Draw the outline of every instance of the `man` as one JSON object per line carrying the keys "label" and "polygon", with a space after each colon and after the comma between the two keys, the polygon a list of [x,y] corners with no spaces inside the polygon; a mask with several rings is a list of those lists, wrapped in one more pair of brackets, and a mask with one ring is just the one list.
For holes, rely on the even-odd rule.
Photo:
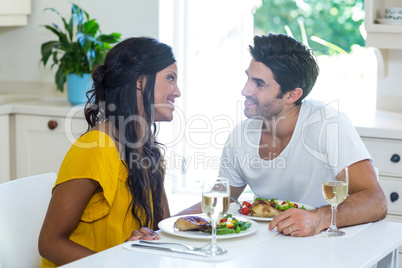
{"label": "man", "polygon": [[[329,227],[331,220],[331,208],[322,195],[322,184],[326,165],[338,166],[344,165],[349,167],[349,196],[338,206],[336,221],[338,227],[359,224],[384,219],[387,212],[387,200],[377,180],[371,157],[353,126],[346,116],[329,105],[304,99],[310,92],[314,85],[319,72],[314,53],[300,42],[288,36],[270,34],[266,36],[254,36],[254,47],[250,46],[252,59],[246,72],[248,79],[241,93],[246,98],[244,112],[248,119],[239,123],[231,133],[223,150],[219,175],[230,179],[231,197],[239,197],[248,184],[256,195],[263,198],[289,200],[303,203],[316,207],[314,210],[290,209],[281,213],[272,220],[268,230],[276,229],[286,235],[297,236],[312,236]],[[195,212],[196,206],[186,211]]]}

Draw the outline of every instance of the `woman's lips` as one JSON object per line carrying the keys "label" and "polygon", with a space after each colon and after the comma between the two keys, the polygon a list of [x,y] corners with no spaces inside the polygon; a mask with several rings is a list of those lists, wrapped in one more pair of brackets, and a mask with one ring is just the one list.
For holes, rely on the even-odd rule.
{"label": "woman's lips", "polygon": [[167,104],[168,103],[171,107],[173,110],[175,109],[174,100],[173,101],[169,100],[168,100]]}

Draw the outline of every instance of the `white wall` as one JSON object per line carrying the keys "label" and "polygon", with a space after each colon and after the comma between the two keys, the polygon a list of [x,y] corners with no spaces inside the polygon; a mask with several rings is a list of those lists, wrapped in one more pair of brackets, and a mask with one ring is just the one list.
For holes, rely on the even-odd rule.
{"label": "white wall", "polygon": [[28,19],[28,25],[23,27],[0,27],[0,81],[13,81],[54,82],[54,76],[50,70],[49,65],[46,69],[39,63],[41,55],[40,48],[42,43],[52,40],[56,40],[56,36],[40,25],[55,23],[62,28],[62,23],[59,17],[54,12],[48,11],[44,12],[44,8],[54,8],[60,12],[65,18],[70,18],[71,10],[71,2],[78,4],[89,13],[90,17],[97,20],[100,26],[101,31],[106,34],[113,32],[117,32],[122,33],[122,39],[133,36],[151,36],[157,38],[159,33],[159,0],[76,0],[72,1],[68,0],[31,0],[32,11]]}

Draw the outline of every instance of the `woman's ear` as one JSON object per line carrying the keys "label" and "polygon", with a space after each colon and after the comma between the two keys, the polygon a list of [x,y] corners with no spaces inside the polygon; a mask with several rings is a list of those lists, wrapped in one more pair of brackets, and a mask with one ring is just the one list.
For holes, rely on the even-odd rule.
{"label": "woman's ear", "polygon": [[296,88],[291,91],[286,93],[288,94],[286,98],[286,101],[289,103],[295,103],[303,94],[303,90],[300,88]]}
{"label": "woman's ear", "polygon": [[136,84],[137,90],[143,91],[142,90],[142,76],[139,76],[137,79],[137,86]]}

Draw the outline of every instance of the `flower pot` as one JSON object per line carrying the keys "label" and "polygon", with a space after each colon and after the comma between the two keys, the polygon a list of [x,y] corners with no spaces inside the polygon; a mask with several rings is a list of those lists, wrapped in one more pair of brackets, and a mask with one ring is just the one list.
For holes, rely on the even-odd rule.
{"label": "flower pot", "polygon": [[91,89],[93,82],[90,74],[86,73],[88,74],[83,74],[83,76],[80,76],[76,74],[71,74],[67,75],[67,87],[68,101],[73,105],[85,104],[87,101],[86,93]]}

